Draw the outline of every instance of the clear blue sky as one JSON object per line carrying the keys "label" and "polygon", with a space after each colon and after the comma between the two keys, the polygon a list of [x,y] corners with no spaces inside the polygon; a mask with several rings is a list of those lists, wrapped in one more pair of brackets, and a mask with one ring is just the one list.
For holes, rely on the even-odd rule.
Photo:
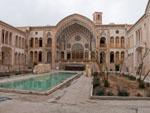
{"label": "clear blue sky", "polygon": [[69,15],[74,13],[78,13],[83,15],[91,19],[92,19],[92,16],[93,12],[98,11],[103,12],[103,23],[107,24],[108,23],[125,23],[132,24],[136,22],[144,13],[148,0],[0,0],[0,20],[4,21],[12,25],[17,26],[38,25],[56,25],[60,20]]}

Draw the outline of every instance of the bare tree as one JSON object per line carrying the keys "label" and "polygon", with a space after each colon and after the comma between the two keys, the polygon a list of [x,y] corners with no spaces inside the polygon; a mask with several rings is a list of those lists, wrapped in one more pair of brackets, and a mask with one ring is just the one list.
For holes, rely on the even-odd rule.
{"label": "bare tree", "polygon": [[[141,55],[140,60],[140,64],[139,62],[138,67],[136,73],[138,76],[139,74],[139,83],[144,83],[144,81],[148,76],[150,72],[150,69],[149,69],[146,71],[148,72],[144,71],[144,68],[145,62],[144,62],[146,57],[149,55],[150,51],[150,49],[146,47],[145,48],[143,55]],[[142,80],[142,76],[143,74],[143,78]]]}

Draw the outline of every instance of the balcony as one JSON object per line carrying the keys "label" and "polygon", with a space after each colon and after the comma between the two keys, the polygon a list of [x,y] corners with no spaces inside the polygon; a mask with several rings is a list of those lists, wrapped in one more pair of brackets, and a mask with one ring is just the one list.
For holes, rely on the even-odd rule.
{"label": "balcony", "polygon": [[138,49],[141,49],[145,47],[145,44],[143,42],[139,41],[137,41],[135,46],[137,50]]}

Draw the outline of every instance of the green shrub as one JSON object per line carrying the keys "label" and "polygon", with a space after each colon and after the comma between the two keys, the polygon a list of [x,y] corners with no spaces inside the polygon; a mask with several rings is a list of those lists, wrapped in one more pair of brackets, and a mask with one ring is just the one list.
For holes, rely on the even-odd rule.
{"label": "green shrub", "polygon": [[110,87],[110,84],[108,80],[104,80],[104,87]]}
{"label": "green shrub", "polygon": [[118,96],[129,96],[130,95],[128,91],[125,89],[118,89]]}
{"label": "green shrub", "polygon": [[98,86],[100,86],[100,80],[97,78],[93,78],[93,86],[94,88]]}
{"label": "green shrub", "polygon": [[104,96],[105,94],[105,89],[104,88],[100,88],[96,91],[96,95],[99,96]]}

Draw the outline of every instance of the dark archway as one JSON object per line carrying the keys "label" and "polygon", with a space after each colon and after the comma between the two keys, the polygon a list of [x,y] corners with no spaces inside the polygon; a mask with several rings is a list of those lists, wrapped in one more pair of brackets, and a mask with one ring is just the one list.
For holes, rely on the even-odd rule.
{"label": "dark archway", "polygon": [[106,63],[105,62],[105,58],[106,60],[105,56],[106,58],[105,52],[101,52],[100,55],[100,64]]}
{"label": "dark archway", "polygon": [[103,36],[100,40],[100,47],[106,47],[106,38],[104,37]]}

